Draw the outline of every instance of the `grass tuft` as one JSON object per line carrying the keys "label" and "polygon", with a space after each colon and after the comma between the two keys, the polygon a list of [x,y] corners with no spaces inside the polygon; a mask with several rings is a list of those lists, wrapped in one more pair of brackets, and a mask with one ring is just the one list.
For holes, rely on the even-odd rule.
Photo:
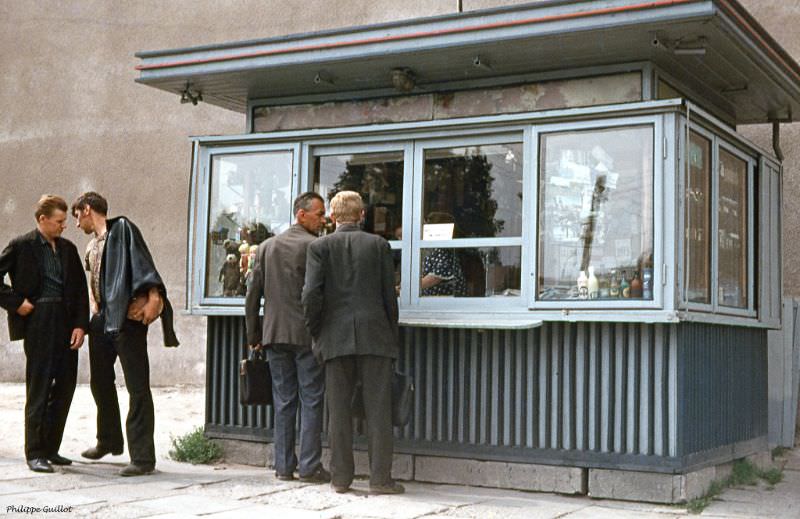
{"label": "grass tuft", "polygon": [[197,427],[194,431],[178,438],[172,437],[172,442],[173,448],[169,452],[170,457],[175,461],[184,462],[188,462],[194,464],[206,464],[214,462],[222,457],[222,448],[215,442],[206,438],[202,427]]}
{"label": "grass tuft", "polygon": [[758,468],[751,462],[745,459],[741,459],[734,462],[731,475],[725,479],[713,481],[705,495],[687,502],[686,507],[688,512],[692,514],[700,514],[719,495],[727,488],[732,486],[751,485],[756,485],[759,479],[763,480],[769,485],[769,489],[782,480],[783,476],[781,469],[773,468],[765,471]]}

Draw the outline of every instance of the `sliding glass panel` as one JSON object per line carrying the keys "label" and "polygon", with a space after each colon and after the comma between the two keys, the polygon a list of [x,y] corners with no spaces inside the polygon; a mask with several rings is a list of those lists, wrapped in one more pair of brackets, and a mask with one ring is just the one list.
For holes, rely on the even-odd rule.
{"label": "sliding glass panel", "polygon": [[711,304],[711,280],[710,276],[711,250],[710,228],[711,222],[711,161],[712,145],[711,140],[691,131],[689,147],[689,166],[686,184],[685,203],[685,259],[687,272],[686,287],[687,302]]}
{"label": "sliding glass panel", "polygon": [[293,153],[289,151],[268,152],[216,155],[212,156],[208,221],[209,237],[207,244],[205,297],[244,297],[247,279],[254,262],[257,244],[289,227],[291,218]]}
{"label": "sliding glass panel", "polygon": [[511,143],[432,149],[425,149],[422,211],[423,239],[448,239],[486,237],[520,237],[522,233],[522,143]]}
{"label": "sliding glass panel", "polygon": [[361,194],[365,204],[365,212],[364,229],[368,232],[380,235],[389,240],[400,240],[402,236],[402,214],[404,155],[402,151],[321,156],[316,157],[314,173],[314,191],[319,192],[328,203],[337,192],[345,190],[355,191]]}
{"label": "sliding glass panel", "polygon": [[593,299],[628,299],[653,300],[653,229],[654,127],[648,125],[559,132],[540,135],[538,260],[537,299],[543,301]]}
{"label": "sliding glass panel", "polygon": [[747,234],[748,193],[747,189],[748,163],[731,153],[720,147],[719,154],[719,189],[718,226],[719,272],[718,305],[739,308],[747,308],[748,293],[747,264],[748,251]]}
{"label": "sliding glass panel", "polygon": [[421,266],[420,293],[422,297],[446,296],[453,297],[499,297],[520,296],[521,252],[520,247],[476,247],[474,248],[435,248],[421,249],[420,256]]}

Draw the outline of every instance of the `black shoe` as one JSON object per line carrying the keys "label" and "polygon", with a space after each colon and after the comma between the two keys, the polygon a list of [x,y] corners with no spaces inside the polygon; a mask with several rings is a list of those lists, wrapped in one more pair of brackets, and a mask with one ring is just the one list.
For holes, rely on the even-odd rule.
{"label": "black shoe", "polygon": [[143,465],[131,463],[119,471],[119,475],[124,477],[139,476],[151,474],[154,470],[154,465]]}
{"label": "black shoe", "polygon": [[53,465],[64,466],[72,464],[72,460],[62,456],[56,453],[48,457],[47,460]]}
{"label": "black shoe", "polygon": [[27,464],[30,470],[35,472],[46,473],[53,473],[54,470],[46,458],[35,458],[33,459],[27,460]]}
{"label": "black shoe", "polygon": [[373,494],[402,494],[405,492],[405,488],[400,484],[393,481],[386,485],[378,485],[374,486],[370,485],[370,492]]}
{"label": "black shoe", "polygon": [[277,473],[276,471],[275,476],[278,480],[285,481],[292,481],[295,479],[293,473],[283,474]]}
{"label": "black shoe", "polygon": [[115,455],[121,455],[123,451],[121,448],[117,450],[109,449],[99,445],[86,450],[81,453],[82,457],[93,460],[98,460],[110,453],[110,454]]}
{"label": "black shoe", "polygon": [[331,481],[331,474],[320,465],[317,470],[310,474],[306,476],[300,475],[299,479],[302,482],[317,484],[327,483]]}

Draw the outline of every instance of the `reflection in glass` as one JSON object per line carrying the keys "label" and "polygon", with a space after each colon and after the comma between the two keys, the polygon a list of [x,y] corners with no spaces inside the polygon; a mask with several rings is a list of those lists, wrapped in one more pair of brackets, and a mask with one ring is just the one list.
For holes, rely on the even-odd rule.
{"label": "reflection in glass", "polygon": [[685,197],[685,251],[687,270],[687,301],[692,302],[711,304],[710,264],[710,239],[711,141],[692,131],[690,137],[688,162],[689,166]]}
{"label": "reflection in glass", "polygon": [[404,157],[402,151],[392,152],[322,156],[316,157],[314,175],[314,190],[329,202],[338,191],[348,190],[359,192],[365,205],[364,231],[383,236],[386,240],[400,240],[402,235],[402,205]]}
{"label": "reflection in glass", "polygon": [[719,281],[718,296],[720,305],[739,308],[747,308],[747,219],[748,209],[747,176],[748,168],[746,162],[720,147],[719,156],[719,196],[718,217]]}
{"label": "reflection in glass", "polygon": [[650,125],[644,126],[573,131],[545,134],[540,137],[540,167],[537,296],[539,300],[624,299],[653,299],[653,149],[654,129]]}
{"label": "reflection in glass", "polygon": [[521,271],[520,266],[521,262],[520,247],[485,247],[481,248],[430,248],[421,250],[421,266],[420,293],[422,297],[439,296],[468,297],[499,297],[520,296]]}
{"label": "reflection in glass", "polygon": [[266,239],[288,228],[291,222],[291,210],[292,194],[291,187],[293,154],[288,151],[277,151],[226,155],[215,155],[212,160],[211,171],[209,209],[209,232],[205,291],[207,297],[229,297],[244,296],[246,284],[255,259],[256,246]]}
{"label": "reflection in glass", "polygon": [[[512,143],[426,150],[424,156],[423,215],[423,225],[434,224],[452,224],[451,238],[490,237],[520,237],[522,232],[522,144]],[[423,228],[423,239],[427,231]]]}

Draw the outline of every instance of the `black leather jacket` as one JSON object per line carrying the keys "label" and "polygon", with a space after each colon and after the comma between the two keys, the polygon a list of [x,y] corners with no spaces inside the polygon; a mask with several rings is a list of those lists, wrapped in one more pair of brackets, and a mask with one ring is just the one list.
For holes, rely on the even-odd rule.
{"label": "black leather jacket", "polygon": [[173,329],[173,311],[166,294],[166,288],[156,268],[151,255],[139,229],[123,215],[107,221],[107,234],[101,266],[100,279],[101,313],[104,321],[104,332],[111,335],[119,333],[126,319],[129,304],[136,295],[147,292],[152,287],[158,287],[164,303],[161,319],[165,346],[178,346],[179,342]]}

